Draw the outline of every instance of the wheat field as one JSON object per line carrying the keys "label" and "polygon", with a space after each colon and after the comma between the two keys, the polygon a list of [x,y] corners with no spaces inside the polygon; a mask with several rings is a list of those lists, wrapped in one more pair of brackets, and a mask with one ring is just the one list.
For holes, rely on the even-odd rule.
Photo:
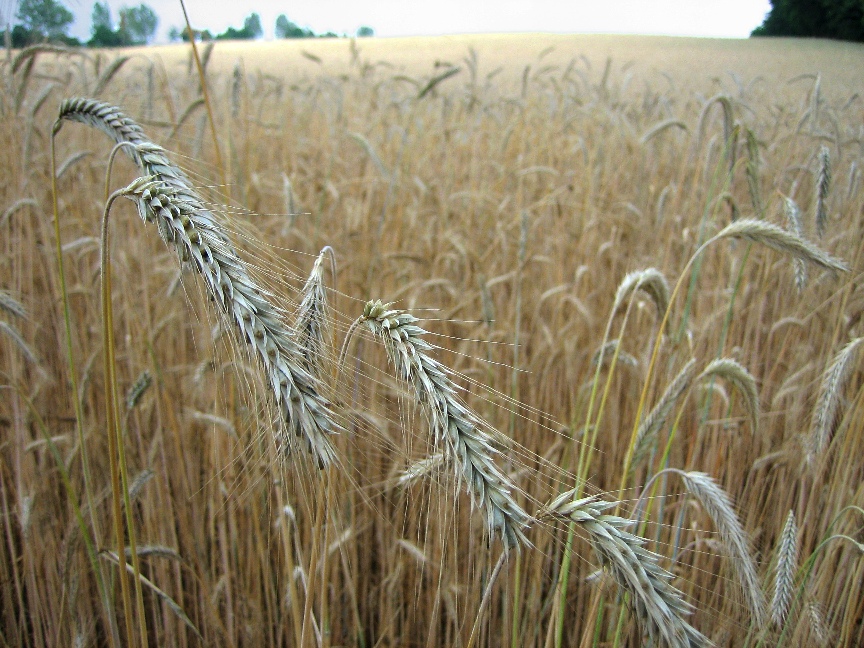
{"label": "wheat field", "polygon": [[200,74],[188,45],[105,52],[38,47],[4,56],[0,104],[0,531],[0,643],[10,646],[864,646],[864,377],[861,354],[864,121],[864,49],[853,44],[785,39],[737,41],[609,36],[502,35],[199,45]]}

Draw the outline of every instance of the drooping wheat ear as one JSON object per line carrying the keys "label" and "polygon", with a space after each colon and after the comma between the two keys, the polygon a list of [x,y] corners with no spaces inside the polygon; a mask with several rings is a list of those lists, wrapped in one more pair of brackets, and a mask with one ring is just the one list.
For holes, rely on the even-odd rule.
{"label": "drooping wheat ear", "polygon": [[741,238],[755,242],[780,252],[813,264],[835,273],[848,271],[848,266],[844,261],[834,258],[808,241],[769,222],[755,219],[740,219],[727,226],[711,239],[708,243],[714,242],[726,238]]}
{"label": "drooping wheat ear", "polygon": [[412,464],[401,473],[398,479],[398,485],[404,485],[409,484],[421,478],[428,476],[429,474],[443,466],[445,462],[445,458],[443,453],[436,453],[427,457]]}
{"label": "drooping wheat ear", "polygon": [[812,418],[812,427],[807,446],[807,464],[812,465],[821,454],[829,443],[837,415],[837,411],[842,391],[854,365],[859,347],[864,341],[864,337],[859,337],[848,343],[835,357],[825,372]]}
{"label": "drooping wheat ear", "polygon": [[758,141],[754,132],[749,128],[745,128],[745,134],[748,158],[745,170],[750,194],[754,210],[757,215],[762,216],[764,209],[762,201],[759,179],[759,167],[760,157]]}
{"label": "drooping wheat ear", "polygon": [[758,578],[756,566],[750,551],[747,536],[734,510],[731,500],[728,495],[709,475],[699,472],[686,472],[673,469],[676,473],[680,474],[689,493],[697,499],[713,521],[736,572],[740,585],[754,621],[758,626],[764,624],[767,615],[765,598]]}
{"label": "drooping wheat ear", "polygon": [[530,518],[510,494],[516,487],[495,463],[494,458],[500,454],[491,435],[484,430],[482,421],[456,397],[457,389],[450,377],[450,370],[429,355],[430,346],[422,337],[427,332],[417,325],[417,319],[405,311],[391,309],[380,301],[370,301],[365,307],[361,321],[381,340],[400,377],[410,384],[422,405],[427,409],[435,442],[444,443],[444,452],[448,462],[455,462],[460,477],[472,497],[472,502],[482,510],[489,534],[500,533],[505,549],[529,544],[523,532]]}
{"label": "drooping wheat ear", "polygon": [[575,491],[569,491],[556,498],[546,509],[547,515],[574,522],[585,531],[589,543],[603,566],[609,570],[618,587],[630,594],[630,602],[636,618],[652,642],[659,642],[671,648],[692,648],[711,645],[707,638],[690,625],[685,618],[692,612],[692,606],[685,601],[681,592],[672,585],[673,575],[659,565],[660,556],[644,548],[645,540],[626,530],[633,522],[614,515],[607,515],[603,512],[616,506],[618,502],[598,500],[597,496],[575,499]]}
{"label": "drooping wheat ear", "polygon": [[794,588],[794,578],[798,565],[798,531],[795,519],[794,512],[790,510],[780,537],[779,547],[778,545],[774,585],[774,592],[770,607],[772,620],[776,626],[782,627],[788,613]]}
{"label": "drooping wheat ear", "polygon": [[830,150],[826,146],[822,146],[819,151],[818,158],[819,167],[817,177],[815,213],[815,218],[818,234],[820,238],[824,235],[825,230],[827,226],[828,214],[826,203],[830,189],[832,176],[831,175]]}
{"label": "drooping wheat ear", "polygon": [[323,279],[323,260],[328,254],[332,254],[332,248],[326,246],[317,257],[312,270],[301,292],[301,299],[294,326],[298,346],[304,352],[307,368],[317,379],[324,376],[324,361],[328,356],[331,346],[328,336],[328,308],[326,291]]}
{"label": "drooping wheat ear", "polygon": [[699,376],[696,382],[712,377],[719,377],[730,383],[741,395],[750,420],[751,430],[754,435],[758,433],[760,409],[758,391],[754,377],[741,365],[732,358],[718,358],[709,363]]}
{"label": "drooping wheat ear", "polygon": [[628,273],[621,282],[616,292],[613,311],[620,308],[633,291],[640,290],[646,293],[653,301],[657,310],[658,318],[662,318],[668,308],[670,292],[668,282],[660,271],[654,268],[645,269]]}
{"label": "drooping wheat ear", "polygon": [[[336,456],[328,436],[340,429],[322,392],[321,383],[305,369],[303,352],[289,328],[283,323],[276,308],[248,272],[222,227],[180,169],[169,160],[163,149],[149,140],[138,125],[115,107],[90,99],[76,98],[63,101],[53,133],[58,131],[64,120],[78,122],[93,126],[105,132],[117,143],[126,142],[132,145],[123,148],[148,179],[129,197],[136,201],[139,213],[145,221],[156,223],[161,237],[184,261],[188,261],[202,277],[209,292],[224,314],[234,321],[241,336],[253,349],[262,364],[288,432],[304,438],[319,467],[326,467]],[[287,438],[280,434],[280,442],[287,451]]]}
{"label": "drooping wheat ear", "polygon": [[0,290],[0,311],[3,311],[18,318],[27,318],[27,312],[23,305],[19,302],[6,290]]}
{"label": "drooping wheat ear", "polygon": [[[592,357],[591,364],[596,365],[602,360],[604,364],[608,363],[612,358],[616,350],[620,345],[620,339],[609,340],[605,345],[603,345],[597,350]],[[638,359],[623,350],[618,350],[618,363],[634,367],[639,365]]]}
{"label": "drooping wheat ear", "polygon": [[[788,229],[791,233],[800,238],[803,238],[803,225],[799,208],[795,201],[790,197],[784,195],[784,213],[786,217]],[[796,257],[792,259],[796,285],[800,293],[806,284],[807,278],[807,267],[805,262],[801,259]]]}
{"label": "drooping wheat ear", "polygon": [[645,457],[676,403],[687,390],[692,382],[696,363],[696,359],[691,359],[680,371],[666,389],[655,406],[643,420],[638,427],[634,443],[630,469],[634,470]]}

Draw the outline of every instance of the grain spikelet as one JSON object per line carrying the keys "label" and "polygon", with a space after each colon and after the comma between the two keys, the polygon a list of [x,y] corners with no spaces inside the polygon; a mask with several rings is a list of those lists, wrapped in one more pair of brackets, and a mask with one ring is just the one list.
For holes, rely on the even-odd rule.
{"label": "grain spikelet", "polygon": [[815,220],[818,234],[820,238],[824,235],[825,230],[827,226],[828,214],[826,203],[830,189],[832,176],[831,174],[830,151],[826,146],[822,146],[819,151],[818,158],[819,167],[817,177],[815,213]]}
{"label": "grain spikelet", "polygon": [[450,378],[450,370],[427,354],[432,347],[421,337],[427,332],[416,324],[418,320],[405,311],[392,310],[380,301],[366,303],[361,320],[382,342],[400,377],[412,386],[420,402],[428,412],[431,430],[436,443],[443,443],[445,456],[458,467],[458,474],[472,496],[472,502],[480,508],[490,534],[499,533],[506,549],[529,544],[523,532],[529,518],[512,496],[515,486],[493,461],[499,453],[490,434],[483,430],[483,424],[477,416],[456,398],[457,389]]}
{"label": "grain spikelet", "polygon": [[0,329],[19,349],[24,357],[31,363],[38,366],[38,359],[35,353],[21,336],[17,329],[10,324],[3,320],[0,320]]}
{"label": "grain spikelet", "polygon": [[749,549],[747,536],[736,515],[729,495],[708,475],[700,472],[680,472],[688,491],[698,499],[703,508],[713,520],[724,546],[727,550],[754,621],[758,626],[764,624],[766,616],[766,604],[753,558]]}
{"label": "grain spikelet", "polygon": [[[620,344],[620,340],[615,339],[608,342],[597,350],[592,357],[591,364],[596,366],[602,360],[604,364],[608,363],[612,358],[616,350]],[[635,357],[624,351],[618,350],[618,362],[628,366],[638,366],[638,361]]]}
{"label": "grain spikelet", "polygon": [[794,512],[790,510],[783,529],[777,551],[777,559],[774,583],[774,592],[770,607],[772,620],[778,627],[783,625],[786,619],[794,588],[794,577],[797,569],[798,557],[798,531],[795,519]]}
{"label": "grain spikelet", "polygon": [[758,392],[754,378],[746,369],[732,358],[720,358],[712,361],[701,373],[697,381],[715,376],[722,378],[736,388],[743,398],[750,421],[751,429],[754,435],[758,433],[759,425],[759,414],[760,410]]}
{"label": "grain spikelet", "polygon": [[637,429],[631,463],[632,471],[646,456],[657,435],[677,402],[689,387],[693,378],[696,360],[692,358],[680,371],[666,389],[655,406],[642,421]]}
{"label": "grain spikelet", "polygon": [[685,123],[676,119],[668,119],[657,123],[642,135],[639,142],[644,145],[652,139],[666,130],[674,127],[679,128],[687,132],[689,129]]}
{"label": "grain spikelet", "polygon": [[[322,394],[322,384],[304,368],[303,352],[291,331],[282,321],[278,311],[248,272],[221,226],[180,169],[170,162],[163,149],[150,141],[139,126],[115,107],[95,100],[75,98],[62,102],[54,133],[59,130],[64,120],[80,122],[100,129],[117,142],[131,143],[123,149],[145,176],[129,196],[136,202],[140,216],[147,222],[156,222],[161,237],[185,261],[189,261],[205,282],[206,287],[223,314],[234,322],[241,338],[249,344],[264,370],[287,431],[305,439],[309,450],[321,468],[334,461],[335,452],[327,436],[339,429],[329,404]],[[289,445],[283,433],[277,438],[286,451]]]}
{"label": "grain spikelet", "polygon": [[[799,238],[803,238],[803,225],[798,204],[790,197],[784,195],[784,214],[785,214],[789,231]],[[801,292],[806,284],[807,278],[807,267],[806,262],[802,259],[795,257],[792,261],[793,265],[795,280],[798,291]]]}
{"label": "grain spikelet", "polygon": [[713,237],[710,242],[726,238],[740,238],[764,245],[774,250],[808,262],[835,273],[848,271],[848,266],[844,261],[832,257],[822,250],[811,243],[769,222],[751,219],[739,219],[726,227]]}
{"label": "grain spikelet", "polygon": [[834,426],[841,394],[846,381],[854,365],[859,347],[864,339],[864,337],[859,337],[848,343],[835,357],[825,372],[812,418],[811,431],[807,446],[807,464],[812,465],[828,445]]}
{"label": "grain spikelet", "polygon": [[326,246],[321,252],[314,263],[313,268],[301,292],[301,299],[294,327],[297,343],[302,350],[306,359],[307,368],[315,377],[320,378],[324,375],[323,371],[330,346],[327,332],[328,312],[327,297],[323,279],[323,260],[328,253],[332,254],[332,248]]}
{"label": "grain spikelet", "polygon": [[22,304],[12,297],[11,293],[5,290],[0,290],[0,311],[4,311],[15,317],[25,319],[27,318],[27,314],[26,310]]}
{"label": "grain spikelet", "polygon": [[127,408],[131,410],[139,403],[144,393],[148,390],[152,383],[152,375],[146,370],[144,369],[127,392],[126,400]]}
{"label": "grain spikelet", "polygon": [[657,310],[658,318],[662,318],[668,308],[670,291],[668,283],[662,273],[653,267],[628,273],[621,282],[616,292],[613,311],[620,308],[633,291],[640,290],[646,293],[653,301]]}
{"label": "grain spikelet", "polygon": [[692,611],[692,607],[684,600],[681,592],[671,584],[673,576],[659,565],[660,556],[644,548],[645,540],[626,530],[633,522],[614,515],[606,515],[605,511],[616,506],[616,502],[599,500],[596,496],[575,500],[575,491],[568,491],[557,498],[547,506],[547,515],[573,522],[585,531],[590,545],[604,567],[609,571],[619,588],[630,594],[630,604],[636,618],[653,643],[658,642],[672,648],[692,648],[711,645],[708,639],[689,624],[685,619]]}

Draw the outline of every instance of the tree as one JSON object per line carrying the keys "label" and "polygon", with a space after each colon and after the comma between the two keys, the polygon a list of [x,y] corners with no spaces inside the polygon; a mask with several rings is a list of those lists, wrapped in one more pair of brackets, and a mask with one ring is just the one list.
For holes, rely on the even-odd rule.
{"label": "tree", "polygon": [[362,26],[358,28],[356,33],[357,37],[370,37],[374,36],[374,28],[367,26]]}
{"label": "tree", "polygon": [[124,45],[123,39],[120,33],[113,28],[113,21],[111,15],[110,8],[107,2],[95,2],[91,16],[92,25],[91,28],[91,38],[86,45],[93,47],[116,47]]}
{"label": "tree", "polygon": [[309,38],[314,37],[314,33],[310,30],[301,28],[295,23],[291,21],[283,14],[277,17],[275,31],[276,38],[288,39],[297,38]]}
{"label": "tree", "polygon": [[860,0],[771,0],[772,8],[761,25],[752,32],[751,36],[786,36],[830,38],[855,41],[864,41],[864,3]]}
{"label": "tree", "polygon": [[253,13],[244,20],[244,24],[243,31],[248,39],[256,39],[263,36],[263,30],[259,14]]}
{"label": "tree", "polygon": [[65,7],[55,0],[21,0],[16,16],[21,25],[31,36],[33,41],[49,39],[56,40],[63,40],[68,39],[66,32],[74,19],[73,14]]}
{"label": "tree", "polygon": [[251,13],[244,21],[244,25],[242,29],[238,29],[230,27],[224,32],[215,37],[216,40],[251,40],[259,38],[263,35],[263,30],[261,25],[260,16],[256,13]]}
{"label": "tree", "polygon": [[124,7],[119,10],[120,20],[120,25],[119,30],[129,45],[141,45],[146,44],[155,32],[158,24],[158,18],[154,10],[145,4],[142,4],[136,7]]}

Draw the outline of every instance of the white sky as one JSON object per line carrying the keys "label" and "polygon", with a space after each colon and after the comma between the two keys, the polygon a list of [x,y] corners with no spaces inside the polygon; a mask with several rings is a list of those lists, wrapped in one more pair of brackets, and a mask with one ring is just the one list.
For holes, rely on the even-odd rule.
{"label": "white sky", "polygon": [[[283,12],[292,21],[317,33],[329,31],[353,34],[360,25],[371,25],[378,36],[395,36],[495,32],[630,33],[744,38],[761,23],[770,8],[770,0],[498,0],[322,0],[292,3],[275,0],[185,0],[193,27],[210,29],[215,35],[230,26],[241,27],[246,16],[255,11],[261,16],[266,38],[272,38],[276,17]],[[108,0],[115,18],[119,7],[144,2],[155,10],[160,19],[156,40],[165,43],[168,28],[184,24],[179,0]],[[77,17],[71,33],[85,41],[89,37],[93,0],[63,0]],[[15,11],[16,0],[0,0],[0,19],[5,19]]]}

